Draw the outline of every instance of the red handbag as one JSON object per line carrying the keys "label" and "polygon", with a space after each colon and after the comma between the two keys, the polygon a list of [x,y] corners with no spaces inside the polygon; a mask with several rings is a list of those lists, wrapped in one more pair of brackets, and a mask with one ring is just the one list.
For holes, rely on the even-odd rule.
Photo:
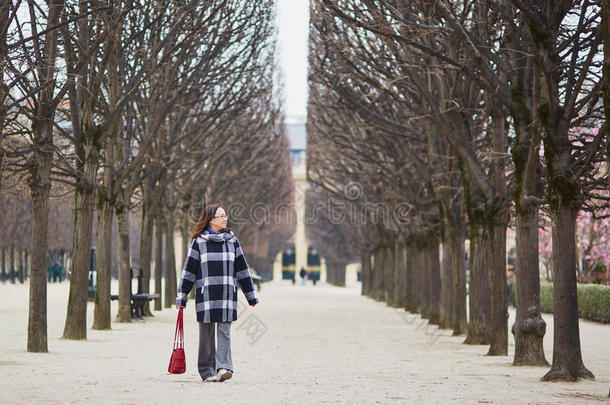
{"label": "red handbag", "polygon": [[185,372],[186,368],[184,346],[183,314],[183,308],[180,308],[178,314],[173,347],[168,368],[168,372],[171,374],[181,374]]}

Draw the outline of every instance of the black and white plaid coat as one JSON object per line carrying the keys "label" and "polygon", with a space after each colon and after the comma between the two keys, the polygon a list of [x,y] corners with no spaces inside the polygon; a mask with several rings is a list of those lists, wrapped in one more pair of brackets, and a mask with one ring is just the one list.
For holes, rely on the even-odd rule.
{"label": "black and white plaid coat", "polygon": [[186,306],[187,297],[193,286],[196,285],[196,305],[197,321],[206,323],[219,322],[231,322],[237,320],[237,281],[250,305],[258,303],[258,302],[250,272],[241,247],[236,236],[230,231],[217,234],[204,230],[201,235],[191,241],[190,247],[181,273],[177,293],[176,305]]}

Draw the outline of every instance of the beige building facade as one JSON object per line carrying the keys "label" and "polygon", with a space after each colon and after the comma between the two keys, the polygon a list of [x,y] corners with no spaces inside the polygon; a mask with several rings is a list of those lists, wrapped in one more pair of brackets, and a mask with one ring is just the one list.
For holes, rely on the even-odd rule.
{"label": "beige building facade", "polygon": [[299,279],[299,272],[302,267],[311,273],[319,272],[320,281],[326,281],[326,270],[324,259],[318,256],[315,246],[311,245],[306,236],[305,199],[306,192],[309,187],[306,175],[306,136],[304,123],[287,124],[288,133],[291,139],[292,167],[293,182],[295,188],[292,215],[292,220],[296,222],[295,233],[287,242],[287,249],[277,255],[274,265],[274,280],[281,280],[285,270],[295,272],[295,278]]}

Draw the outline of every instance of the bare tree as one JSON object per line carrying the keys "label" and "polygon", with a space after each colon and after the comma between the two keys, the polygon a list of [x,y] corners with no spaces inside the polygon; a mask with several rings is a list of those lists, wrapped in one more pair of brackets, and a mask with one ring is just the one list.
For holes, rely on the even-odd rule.
{"label": "bare tree", "polygon": [[[8,54],[7,39],[8,30],[12,20],[16,13],[12,8],[12,1],[3,1],[0,5],[0,76],[4,78],[5,76],[6,66]],[[5,121],[7,112],[7,106],[6,101],[11,87],[3,80],[0,86],[0,189],[2,186],[4,161],[5,153],[4,145]]]}
{"label": "bare tree", "polygon": [[[209,66],[209,59],[204,57],[197,58],[198,52],[212,52],[228,44],[217,44],[217,49],[206,49],[206,41],[214,42],[213,38],[203,35],[204,27],[212,23],[213,17],[221,19],[222,4],[214,4],[203,9],[203,13],[194,13],[194,20],[185,20],[181,30],[173,33],[174,38],[170,41],[164,39],[163,26],[155,26],[147,32],[141,32],[134,22],[141,18],[131,18],[124,35],[126,43],[120,47],[125,51],[122,60],[111,56],[108,64],[109,78],[104,105],[115,106],[123,89],[133,76],[138,74],[143,61],[128,55],[138,55],[139,51],[153,45],[150,40],[173,42],[173,46],[161,53],[161,63],[147,74],[140,91],[133,91],[132,101],[126,104],[125,125],[115,122],[106,140],[104,170],[104,185],[100,190],[100,215],[105,230],[112,221],[111,211],[115,212],[119,225],[119,308],[118,319],[122,322],[130,322],[130,266],[128,213],[132,205],[133,194],[141,181],[141,176],[148,173],[141,169],[150,155],[155,137],[176,103],[189,97],[184,95],[195,86],[195,79],[207,76],[205,68]],[[98,275],[98,304],[94,323],[97,329],[110,328],[110,311],[109,294],[110,290],[109,257],[102,254],[100,265],[106,270]],[[162,9],[151,5],[151,9],[140,10],[143,19],[155,20],[155,13],[165,13]],[[104,238],[105,232],[100,232],[100,242],[107,246],[110,240]]]}
{"label": "bare tree", "polygon": [[[610,121],[610,2],[607,0],[600,0],[601,14],[601,21],[600,34],[602,38],[603,48],[602,85],[602,95],[604,107],[604,117],[606,123]],[[605,129],[606,147],[606,155],[608,167],[610,167],[610,127],[606,124],[603,128]],[[608,188],[610,189],[610,180]]]}
{"label": "bare tree", "polygon": [[[149,24],[140,29],[145,31],[150,25],[159,24],[168,26],[162,37],[149,48],[144,48],[137,55],[141,62],[121,89],[112,88],[117,92],[104,108],[99,108],[104,92],[103,84],[112,68],[117,69],[116,63],[109,65],[120,38],[121,23],[136,9],[136,3],[109,4],[102,17],[79,22],[78,29],[74,31],[62,30],[65,44],[65,59],[67,67],[74,66],[83,55],[89,55],[82,71],[78,74],[70,91],[70,111],[72,123],[72,133],[63,134],[72,143],[73,163],[61,168],[64,176],[72,179],[75,189],[75,232],[73,254],[73,267],[64,336],[69,339],[86,339],[86,290],[89,255],[100,152],[108,136],[119,127],[116,123],[134,92],[153,68],[159,64],[159,54],[170,53],[176,44],[171,42],[189,14],[196,5],[194,1],[183,4],[163,5],[164,12],[157,13]],[[81,2],[78,6],[78,13],[87,13],[91,5]],[[126,300],[124,291],[122,297],[123,307]],[[161,6],[155,2],[156,9]],[[122,275],[126,272],[123,266]],[[116,86],[116,80],[111,82]],[[132,32],[135,37],[139,34]]]}
{"label": "bare tree", "polygon": [[[28,172],[28,184],[32,198],[32,246],[28,332],[28,340],[27,347],[29,352],[47,352],[46,297],[46,276],[48,241],[48,208],[51,185],[51,167],[53,156],[53,130],[55,122],[55,112],[67,89],[67,84],[56,89],[56,61],[58,54],[57,38],[58,34],[57,27],[64,9],[63,3],[58,1],[49,1],[41,9],[33,2],[28,3],[30,21],[19,21],[16,15],[17,9],[6,3],[2,4],[2,15],[8,12],[12,13],[15,27],[14,37],[19,46],[13,44],[14,51],[19,52],[23,62],[19,63],[15,60],[9,63],[10,71],[3,71],[9,78],[9,89],[5,85],[3,91],[9,91],[13,107],[27,117],[28,123],[22,126],[16,119],[14,128],[22,130],[21,134],[13,133],[13,136],[25,135],[29,138],[11,142],[13,147],[7,156],[13,157],[12,169],[17,173],[25,168]],[[6,92],[3,96],[3,108],[5,112]],[[3,150],[0,154],[4,155],[6,145],[3,140]],[[6,117],[4,111],[1,118],[4,124]],[[5,34],[8,27],[1,27]],[[25,156],[25,160],[20,160],[20,155]],[[2,50],[6,51],[6,41]],[[11,8],[10,12],[5,7]]]}
{"label": "bare tree", "polygon": [[[383,46],[384,42],[362,41],[366,34],[361,35],[357,26],[352,26],[350,21],[345,24],[335,21],[344,30],[353,30],[347,35],[337,28],[333,31],[328,27],[333,27],[333,22],[320,18],[318,31],[324,36],[329,37],[323,49],[316,52],[322,57],[318,63],[323,69],[329,70],[329,64],[336,58],[344,64],[346,71],[338,70],[344,79],[349,76],[349,80],[331,79],[326,84],[340,95],[339,102],[361,115],[367,125],[372,125],[383,132],[383,136],[388,138],[390,149],[400,148],[402,155],[408,158],[412,165],[403,165],[399,172],[411,168],[405,175],[427,179],[430,195],[449,195],[446,191],[439,193],[431,182],[433,170],[431,165],[435,158],[428,163],[420,157],[422,152],[416,152],[415,144],[422,145],[421,133],[437,134],[430,125],[421,124],[412,116],[405,116],[403,112],[412,110],[411,104],[417,103],[413,91],[401,88],[400,99],[397,99],[394,89],[389,88],[383,83],[390,82],[403,84],[395,77],[404,77],[404,73],[392,70],[389,66],[399,66],[412,64],[400,60],[406,57],[393,48]],[[465,328],[465,293],[455,295],[457,300],[455,307],[459,314],[455,332],[462,333]],[[429,294],[419,298],[407,292],[407,308],[415,310],[429,300]],[[426,271],[413,273],[416,278],[412,279],[407,275],[407,289],[412,288],[413,281],[426,284],[426,280],[437,282],[438,277],[429,278]],[[456,265],[464,262],[463,247],[463,234],[453,233],[460,238],[453,238],[456,254],[462,258],[455,261]],[[457,290],[464,291],[463,263],[460,270],[456,270]],[[460,214],[444,216],[448,219],[455,219],[459,224],[462,220]],[[353,55],[345,51],[345,44],[354,43],[349,49]],[[460,206],[447,201],[452,210]],[[449,229],[464,229],[460,224]],[[393,173],[392,169],[384,168],[384,172]],[[412,297],[418,298],[419,303],[412,302]],[[400,125],[407,120],[412,125]],[[436,147],[432,147],[431,152],[437,153]],[[322,72],[318,77],[325,77]],[[424,138],[423,145],[428,142]],[[333,133],[332,138],[338,137]],[[415,288],[415,292],[421,291]]]}
{"label": "bare tree", "polygon": [[[537,1],[531,3],[515,2],[527,29],[526,38],[534,53],[537,66],[540,70],[541,90],[538,108],[543,141],[546,166],[547,187],[546,192],[551,216],[553,240],[554,328],[553,363],[550,371],[544,376],[542,380],[572,380],[582,378],[593,378],[593,374],[583,365],[580,349],[578,310],[576,287],[576,263],[575,224],[583,192],[587,188],[583,181],[590,167],[591,159],[597,154],[603,131],[599,132],[583,153],[577,150],[570,136],[570,129],[582,122],[584,117],[592,119],[591,113],[600,94],[596,90],[600,85],[596,72],[600,70],[594,58],[601,43],[599,12],[587,2],[577,5],[570,1],[553,2]],[[577,23],[570,23],[570,19],[575,19]],[[559,68],[567,63],[566,69]]]}
{"label": "bare tree", "polygon": [[[167,249],[174,249],[172,236],[178,223],[186,243],[191,221],[200,214],[197,209],[210,202],[211,195],[217,201],[218,196],[224,196],[240,178],[246,179],[257,193],[260,189],[251,178],[257,175],[253,170],[265,156],[273,156],[274,149],[270,149],[271,141],[281,139],[274,126],[280,116],[270,102],[274,96],[272,82],[275,66],[273,55],[275,45],[271,2],[252,4],[241,3],[229,4],[220,1],[210,4],[201,18],[210,21],[197,26],[206,27],[206,34],[202,31],[188,39],[200,38],[201,43],[193,45],[182,68],[160,72],[170,79],[178,75],[184,86],[177,103],[158,132],[150,154],[154,159],[146,163],[141,175],[146,215],[154,216],[156,211],[164,212]],[[138,111],[147,111],[159,104],[158,95],[143,93],[135,98]],[[171,306],[175,295],[174,288],[175,271],[166,268],[165,306]],[[168,85],[169,89],[175,90],[176,85]],[[154,282],[160,287],[160,279]],[[201,182],[202,176],[208,180]]]}
{"label": "bare tree", "polygon": [[[413,111],[422,123],[421,128],[446,139],[460,163],[466,188],[465,201],[470,217],[473,271],[485,268],[484,251],[491,259],[491,354],[506,354],[505,237],[509,202],[507,188],[511,185],[517,216],[518,281],[517,321],[513,328],[517,345],[514,364],[547,364],[541,347],[545,328],[539,309],[539,279],[537,267],[537,207],[545,202],[541,197],[541,172],[546,169],[548,199],[552,212],[571,207],[574,214],[582,202],[600,200],[590,192],[604,184],[604,175],[593,169],[601,156],[599,147],[603,130],[587,137],[586,132],[570,130],[576,127],[596,127],[599,117],[597,110],[599,65],[593,56],[600,42],[598,31],[599,10],[588,1],[578,6],[566,1],[557,7],[543,1],[534,3],[493,1],[469,2],[410,2],[359,3],[346,0],[338,2],[322,1],[311,8],[333,16],[318,18],[317,30],[330,44],[320,50],[317,65],[336,74],[325,86],[340,94],[340,100],[368,124],[389,133],[388,128],[406,133],[413,129],[403,125],[388,103],[408,103],[401,111]],[[574,332],[575,302],[571,302],[555,317],[571,318],[569,332],[554,348],[558,364],[547,377],[552,379],[560,374],[563,347],[575,348]],[[554,229],[558,226],[556,253],[572,252],[573,228],[560,222],[570,215],[555,215]],[[566,283],[556,290],[575,298],[573,279],[573,254],[561,258]],[[513,170],[507,171],[507,145],[511,141]],[[477,291],[471,292],[471,308],[478,316]],[[539,149],[544,140],[546,168],[542,167]],[[469,337],[478,335],[476,328],[469,328]],[[470,287],[476,290],[479,280],[475,277]],[[509,123],[514,130],[514,138],[510,138]],[[561,202],[569,196],[571,203]],[[596,205],[587,203],[587,210]],[[496,13],[487,14],[488,7]]]}

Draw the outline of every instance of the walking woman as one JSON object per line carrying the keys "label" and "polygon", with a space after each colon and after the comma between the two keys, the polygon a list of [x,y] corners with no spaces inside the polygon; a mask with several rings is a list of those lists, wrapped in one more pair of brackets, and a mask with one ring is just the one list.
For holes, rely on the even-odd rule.
{"label": "walking woman", "polygon": [[[227,226],[227,215],[222,207],[214,205],[206,207],[193,230],[190,245],[180,277],[176,302],[177,308],[185,308],[188,295],[194,284],[196,288],[196,312],[199,325],[199,342],[198,365],[199,374],[204,382],[223,381],[230,379],[234,371],[231,354],[230,330],[232,322],[237,319],[237,281],[244,293],[249,304],[254,307],[258,302],[250,272],[241,247],[236,236]],[[217,337],[217,348],[215,344],[215,333]]]}

